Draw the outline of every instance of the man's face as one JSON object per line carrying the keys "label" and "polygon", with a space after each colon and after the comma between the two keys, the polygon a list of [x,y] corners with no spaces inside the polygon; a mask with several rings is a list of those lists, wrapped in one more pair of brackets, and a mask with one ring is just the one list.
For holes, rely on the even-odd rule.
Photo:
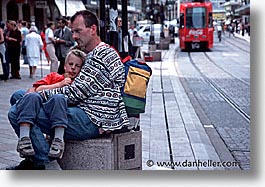
{"label": "man's face", "polygon": [[117,21],[118,23],[117,22],[118,27],[122,27],[122,19],[119,17]]}
{"label": "man's face", "polygon": [[90,27],[86,27],[84,21],[83,17],[81,16],[77,16],[75,20],[71,23],[71,29],[73,36],[74,40],[78,43],[79,47],[83,48],[87,48],[88,45],[89,47],[90,41],[91,41],[93,37],[92,32],[92,26]]}
{"label": "man's face", "polygon": [[65,26],[65,25],[62,20],[60,20],[58,21],[58,25],[60,28],[64,28]]}

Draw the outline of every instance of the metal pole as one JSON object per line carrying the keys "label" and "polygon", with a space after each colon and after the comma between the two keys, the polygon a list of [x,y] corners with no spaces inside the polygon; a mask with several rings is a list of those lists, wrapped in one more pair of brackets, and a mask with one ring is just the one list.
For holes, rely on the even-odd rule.
{"label": "metal pole", "polygon": [[[129,42],[128,25],[128,12],[127,8],[128,2],[127,0],[122,0],[122,40],[124,45],[128,45],[123,47],[123,49],[122,53],[121,55],[120,53],[121,57],[125,57],[128,56],[128,51],[129,50],[125,51],[125,47],[127,50],[129,47]],[[126,40],[127,42],[127,44],[126,44],[126,42],[123,42]]]}
{"label": "metal pole", "polygon": [[67,15],[67,0],[65,0],[65,18]]}
{"label": "metal pole", "polygon": [[43,77],[43,73],[42,60],[42,51],[40,54],[41,69],[41,77]]}
{"label": "metal pole", "polygon": [[177,7],[178,5],[177,10],[177,19],[181,18],[180,17],[180,0],[178,0],[178,4]]}
{"label": "metal pole", "polygon": [[152,13],[151,17],[152,15],[151,24],[151,28],[150,37],[149,44],[153,45],[154,44],[155,44],[154,36],[153,27],[154,13],[154,0],[151,0],[151,5],[150,5]]}
{"label": "metal pole", "polygon": [[161,2],[160,13],[161,27],[160,38],[165,38],[164,31],[164,21],[165,17],[164,12],[164,6],[163,2]]}
{"label": "metal pole", "polygon": [[100,0],[100,37],[103,42],[106,42],[106,23],[105,25],[106,21],[106,9],[105,7],[106,3],[105,5],[106,1],[104,0]]}

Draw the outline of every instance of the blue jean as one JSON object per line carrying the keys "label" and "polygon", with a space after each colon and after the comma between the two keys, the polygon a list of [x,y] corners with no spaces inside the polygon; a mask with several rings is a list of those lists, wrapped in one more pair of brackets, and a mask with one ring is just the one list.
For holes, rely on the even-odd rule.
{"label": "blue jean", "polygon": [[[77,107],[67,107],[67,102],[63,94],[57,94],[48,99],[48,101],[44,102],[41,96],[37,93],[30,93],[23,96],[23,94],[26,92],[21,90],[14,93],[11,97],[12,102],[16,103],[10,108],[8,115],[9,120],[13,128],[19,137],[19,127],[21,122],[27,122],[31,124],[30,135],[35,153],[34,161],[36,165],[44,164],[50,162],[48,155],[50,145],[48,143],[45,138],[43,134],[45,134],[53,136],[53,127],[58,126],[64,126],[66,127],[64,135],[64,140],[83,140],[88,139],[95,138],[99,136],[99,131],[97,126],[92,123],[85,112],[81,109]],[[15,102],[15,98],[19,100]]]}

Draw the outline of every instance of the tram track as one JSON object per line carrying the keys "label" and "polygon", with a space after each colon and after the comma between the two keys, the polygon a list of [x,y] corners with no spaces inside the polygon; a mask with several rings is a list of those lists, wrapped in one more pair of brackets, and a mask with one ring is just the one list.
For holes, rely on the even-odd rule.
{"label": "tram track", "polygon": [[[250,54],[250,51],[246,49],[245,49],[241,46],[246,44],[246,42],[244,41],[240,41],[240,39],[234,40],[232,41],[227,38],[228,37],[224,37],[222,38],[223,40],[224,41],[237,48],[240,49],[240,50]],[[239,43],[242,45],[237,45]]]}
{"label": "tram track", "polygon": [[237,77],[231,73],[226,70],[215,62],[214,61],[205,51],[204,53],[205,55],[209,61],[210,62],[212,63],[222,71],[229,75],[230,76],[238,80],[244,84],[248,86],[250,86],[250,83],[242,79]]}
{"label": "tram track", "polygon": [[[217,127],[214,124],[214,123],[203,108],[203,107],[198,99],[195,94],[192,94],[193,92],[192,88],[190,87],[189,82],[185,77],[180,68],[176,60],[177,58],[178,60],[178,55],[180,54],[180,50],[181,49],[177,48],[174,54],[174,60],[173,64],[175,71],[176,72],[183,87],[193,106],[195,111],[203,126],[211,141],[213,146],[214,146],[217,153],[221,161],[228,161],[226,160],[235,161],[239,161],[235,155],[234,156],[233,151],[230,147],[229,144],[219,131]],[[240,169],[243,169],[240,165],[239,166]]]}
{"label": "tram track", "polygon": [[[188,52],[188,56],[189,60],[193,67],[197,70],[199,74],[203,79],[206,82],[213,88],[218,95],[222,98],[233,108],[249,123],[250,123],[250,115],[245,112],[234,100],[234,99],[229,96],[228,95],[223,89],[219,86],[212,80],[205,75],[196,64],[192,58],[190,52]],[[208,55],[204,55],[210,60],[208,61],[212,61],[208,58]],[[239,79],[241,82],[243,81]],[[216,66],[219,68],[221,67]],[[222,71],[224,71],[223,68]],[[245,81],[244,84],[246,84]],[[216,65],[215,62],[214,64]]]}

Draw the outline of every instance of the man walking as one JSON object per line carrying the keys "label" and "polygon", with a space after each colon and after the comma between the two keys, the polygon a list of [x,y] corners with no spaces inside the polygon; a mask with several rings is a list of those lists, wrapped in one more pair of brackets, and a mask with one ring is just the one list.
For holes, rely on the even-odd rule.
{"label": "man walking", "polygon": [[45,32],[45,38],[46,44],[46,48],[50,58],[51,63],[50,66],[50,72],[57,72],[58,66],[58,60],[55,53],[55,45],[54,47],[55,41],[54,34],[55,24],[52,22],[47,24],[47,28]]}

